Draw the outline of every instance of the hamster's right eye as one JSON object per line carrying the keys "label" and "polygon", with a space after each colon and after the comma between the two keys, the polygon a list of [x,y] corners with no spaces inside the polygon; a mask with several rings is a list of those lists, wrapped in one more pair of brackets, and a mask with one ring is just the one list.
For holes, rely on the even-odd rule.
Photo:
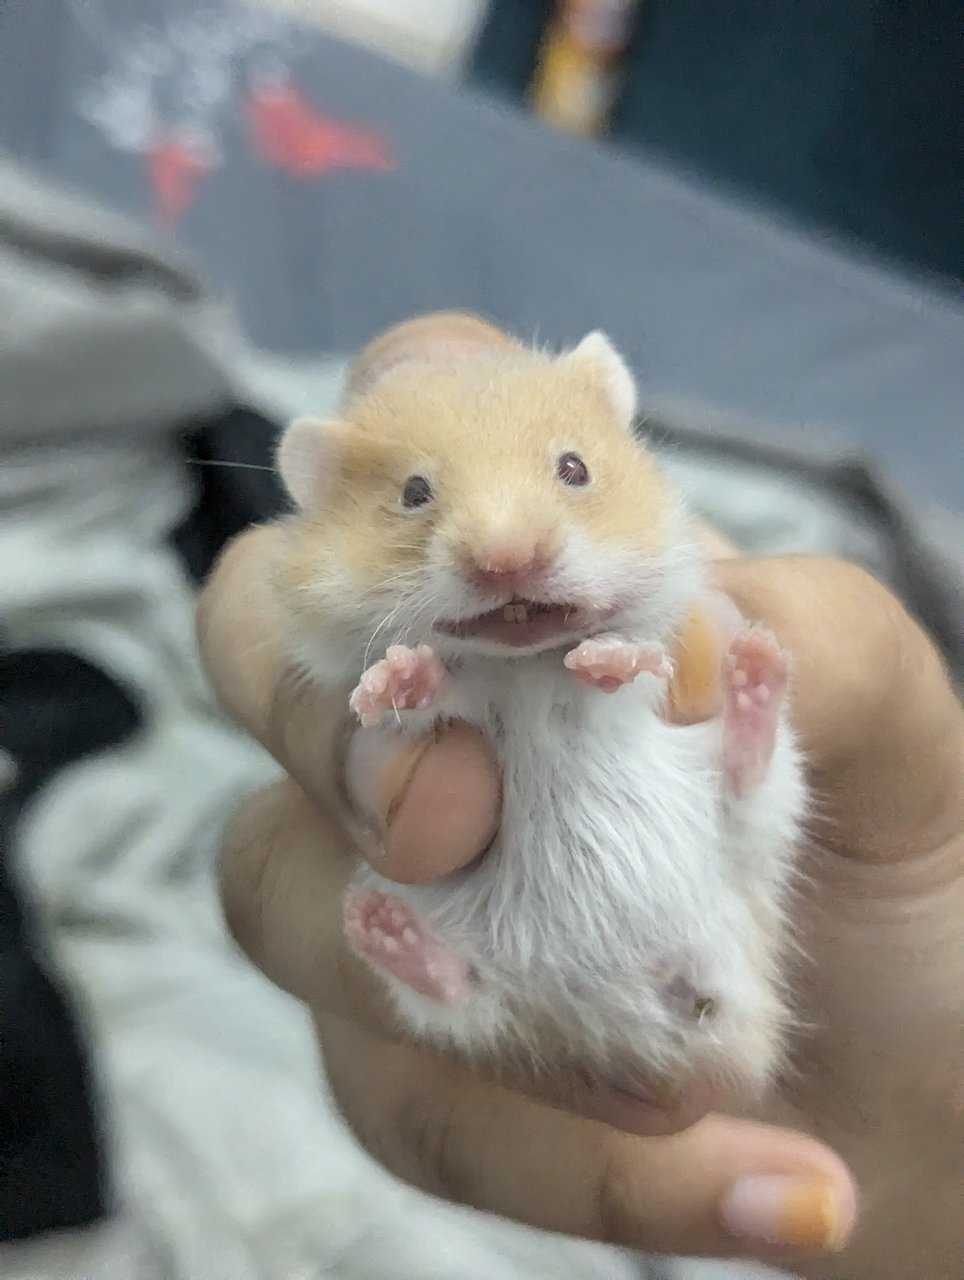
{"label": "hamster's right eye", "polygon": [[413,510],[424,506],[430,502],[434,496],[432,488],[428,481],[422,475],[413,475],[407,480],[402,493],[402,505],[407,510]]}

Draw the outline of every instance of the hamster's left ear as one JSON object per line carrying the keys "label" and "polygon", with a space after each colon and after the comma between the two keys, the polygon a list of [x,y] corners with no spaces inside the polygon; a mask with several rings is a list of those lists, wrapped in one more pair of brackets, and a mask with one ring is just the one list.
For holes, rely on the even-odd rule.
{"label": "hamster's left ear", "polygon": [[276,454],[276,463],[280,477],[290,496],[299,508],[315,507],[325,498],[339,471],[340,455],[344,429],[340,423],[305,417],[294,420],[283,433]]}
{"label": "hamster's left ear", "polygon": [[635,419],[637,407],[637,391],[635,381],[627,365],[605,334],[599,331],[594,331],[586,336],[569,354],[568,359],[581,363],[593,371],[602,379],[613,409],[627,428],[631,427]]}

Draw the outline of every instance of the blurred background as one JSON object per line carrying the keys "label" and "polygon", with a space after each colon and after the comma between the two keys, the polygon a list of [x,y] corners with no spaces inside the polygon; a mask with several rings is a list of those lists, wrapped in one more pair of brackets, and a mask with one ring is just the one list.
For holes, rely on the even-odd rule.
{"label": "blurred background", "polygon": [[192,630],[196,590],[228,537],[285,509],[271,466],[278,430],[294,414],[335,412],[348,359],[383,327],[421,311],[463,307],[554,347],[603,327],[640,374],[641,431],[695,508],[750,552],[814,551],[853,558],[887,582],[935,637],[957,677],[964,673],[964,32],[958,0],[839,0],[823,6],[764,0],[5,0],[0,22],[0,1275],[26,1280],[664,1280],[671,1276],[750,1280],[755,1270],[630,1257],[456,1210],[398,1185],[363,1153],[334,1114],[303,1010],[260,978],[235,951],[221,920],[214,875],[220,829],[240,798],[274,775],[273,766],[219,714],[198,667]]}
{"label": "blurred background", "polygon": [[366,46],[379,53],[425,73],[443,76],[458,76],[490,8],[487,0],[329,0],[256,0],[260,3],[273,5],[329,33]]}
{"label": "blurred background", "polygon": [[926,7],[850,0],[803,14],[793,5],[682,0],[673,4],[635,0],[394,0],[262,0],[428,74],[462,79],[530,107],[542,118],[566,130],[664,150],[797,213],[808,214],[960,281],[964,258],[959,202],[964,173],[964,121],[959,8],[947,0]]}

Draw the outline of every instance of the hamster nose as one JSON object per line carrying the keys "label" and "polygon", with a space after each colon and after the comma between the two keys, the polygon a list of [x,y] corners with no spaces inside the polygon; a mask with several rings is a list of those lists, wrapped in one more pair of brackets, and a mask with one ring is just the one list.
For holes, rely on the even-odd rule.
{"label": "hamster nose", "polygon": [[472,584],[485,591],[521,591],[532,584],[551,567],[555,558],[555,548],[549,538],[534,538],[529,534],[517,534],[512,536],[495,539],[464,546],[460,558],[463,571]]}

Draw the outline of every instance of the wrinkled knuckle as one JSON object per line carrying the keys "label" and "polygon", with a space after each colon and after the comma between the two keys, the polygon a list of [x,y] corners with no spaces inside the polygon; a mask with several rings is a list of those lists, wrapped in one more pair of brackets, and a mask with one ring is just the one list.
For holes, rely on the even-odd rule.
{"label": "wrinkled knuckle", "polygon": [[408,1154],[418,1183],[427,1190],[448,1200],[466,1205],[479,1204],[481,1191],[479,1169],[471,1165],[460,1119],[460,1108],[455,1100],[425,1097],[419,1106],[406,1105],[396,1113],[401,1149]]}
{"label": "wrinkled knuckle", "polygon": [[453,1157],[453,1122],[450,1108],[409,1088],[402,1089],[388,1105],[369,1107],[359,1098],[355,1080],[337,1064],[329,1063],[329,1083],[337,1106],[363,1149],[375,1160],[398,1177],[440,1198],[467,1203],[471,1202],[471,1192]]}
{"label": "wrinkled knuckle", "polygon": [[405,1174],[394,1154],[397,1144],[391,1140],[389,1123],[383,1111],[379,1108],[359,1104],[357,1082],[351,1074],[344,1071],[338,1062],[326,1061],[326,1071],[328,1083],[336,1107],[362,1149],[377,1162],[401,1178]]}
{"label": "wrinkled knuckle", "polygon": [[269,883],[273,844],[262,818],[267,792],[260,792],[241,803],[227,823],[222,837],[219,862],[219,876],[222,905],[227,926],[233,938],[248,954],[259,950],[260,933],[256,925],[263,917],[262,905],[270,892]]}
{"label": "wrinkled knuckle", "polygon": [[298,725],[295,718],[297,699],[303,681],[299,680],[296,672],[289,669],[284,672],[271,691],[264,731],[265,744],[274,757],[284,762],[290,761],[292,751],[298,744]]}
{"label": "wrinkled knuckle", "polygon": [[638,1214],[639,1188],[636,1180],[629,1177],[625,1162],[620,1151],[614,1150],[608,1154],[598,1173],[594,1198],[595,1215],[598,1238],[605,1243],[626,1247],[641,1248]]}
{"label": "wrinkled knuckle", "polygon": [[340,819],[347,810],[347,801],[344,792],[344,769],[348,744],[357,726],[357,719],[348,713],[348,691],[340,692],[337,697],[327,688],[307,680],[304,671],[288,666],[271,688],[260,736],[267,749],[312,795],[325,811],[335,809]]}

